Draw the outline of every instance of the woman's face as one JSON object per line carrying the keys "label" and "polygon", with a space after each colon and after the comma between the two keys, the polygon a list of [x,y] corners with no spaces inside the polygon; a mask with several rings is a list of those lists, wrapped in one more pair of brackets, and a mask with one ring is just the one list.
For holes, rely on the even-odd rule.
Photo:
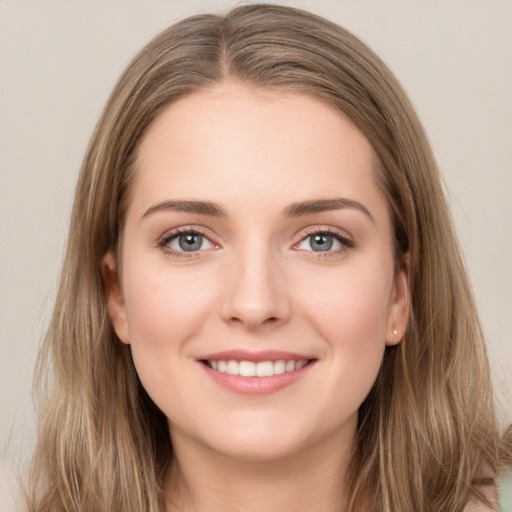
{"label": "woman's face", "polygon": [[339,113],[309,96],[251,89],[226,82],[212,89],[188,95],[169,106],[150,128],[140,146],[122,241],[122,266],[118,288],[115,256],[107,254],[102,265],[110,288],[109,313],[120,340],[130,345],[137,371],[148,394],[167,416],[174,445],[194,443],[234,457],[267,459],[282,457],[325,440],[350,443],[357,427],[357,411],[376,379],[386,345],[397,343],[405,327],[407,312],[407,280],[404,269],[394,270],[391,223],[386,201],[374,180],[374,156],[369,142]]}

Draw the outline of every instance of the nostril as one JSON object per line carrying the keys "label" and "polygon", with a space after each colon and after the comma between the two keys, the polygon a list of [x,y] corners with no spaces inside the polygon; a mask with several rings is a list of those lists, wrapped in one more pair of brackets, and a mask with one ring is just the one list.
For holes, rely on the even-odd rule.
{"label": "nostril", "polygon": [[[273,317],[269,317],[261,322],[263,324],[271,324],[279,322],[279,318],[275,316],[271,316]],[[234,317],[231,317],[230,321],[236,323],[240,322],[241,323],[246,323],[243,318],[236,316],[232,316]]]}

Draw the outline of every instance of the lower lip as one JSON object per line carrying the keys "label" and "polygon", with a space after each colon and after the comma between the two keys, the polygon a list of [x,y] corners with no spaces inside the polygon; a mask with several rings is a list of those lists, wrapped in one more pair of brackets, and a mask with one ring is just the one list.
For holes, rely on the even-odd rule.
{"label": "lower lip", "polygon": [[268,377],[245,377],[238,375],[233,375],[217,371],[212,369],[202,362],[199,363],[206,372],[209,377],[213,379],[216,383],[233,392],[241,394],[256,395],[268,394],[276,392],[295,383],[305,376],[314,365],[315,361],[310,361],[307,365],[298,370]]}

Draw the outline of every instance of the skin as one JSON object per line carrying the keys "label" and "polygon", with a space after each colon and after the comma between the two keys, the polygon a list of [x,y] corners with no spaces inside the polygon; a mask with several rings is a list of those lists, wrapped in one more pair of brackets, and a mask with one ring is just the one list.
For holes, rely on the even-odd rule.
{"label": "skin", "polygon": [[[339,113],[307,95],[256,90],[228,82],[183,98],[169,106],[152,125],[139,146],[136,177],[132,188],[122,240],[122,273],[112,252],[104,256],[103,269],[109,292],[109,314],[120,341],[130,344],[137,371],[147,392],[167,416],[176,459],[168,479],[177,478],[180,499],[167,503],[168,510],[337,510],[345,500],[343,483],[357,428],[357,412],[376,379],[386,345],[398,344],[406,326],[408,311],[407,257],[395,264],[388,205],[374,178],[375,155],[367,139]],[[291,351],[316,359],[301,379],[275,393],[250,395],[235,393],[214,382],[197,358],[204,354],[231,349]],[[290,204],[335,198],[350,199],[352,206],[289,216]],[[220,216],[161,208],[162,203],[184,200],[215,202],[226,215]],[[205,235],[200,250],[183,253],[175,230],[192,229]],[[350,240],[347,245],[334,239],[332,250],[321,252],[310,244],[315,231]]]}

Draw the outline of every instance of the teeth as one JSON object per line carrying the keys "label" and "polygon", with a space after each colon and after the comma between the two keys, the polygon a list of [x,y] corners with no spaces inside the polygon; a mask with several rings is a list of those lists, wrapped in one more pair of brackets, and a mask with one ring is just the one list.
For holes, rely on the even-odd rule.
{"label": "teeth", "polygon": [[295,370],[295,361],[287,361],[285,367],[285,371],[288,372]]}
{"label": "teeth", "polygon": [[248,361],[240,361],[239,364],[239,374],[242,376],[247,377],[256,376],[256,363]]}
{"label": "teeth", "polygon": [[274,375],[274,371],[273,364],[271,361],[267,361],[263,362],[258,362],[256,365],[256,376],[261,377],[273,376]]}
{"label": "teeth", "polygon": [[227,362],[226,373],[233,375],[238,375],[239,373],[239,367],[238,362],[233,360],[230,360]]}
{"label": "teeth", "polygon": [[307,362],[306,360],[296,361],[295,369],[298,370],[305,366]]}
{"label": "teeth", "polygon": [[286,362],[284,361],[275,361],[273,365],[273,370],[274,374],[281,374],[285,373],[286,369]]}
{"label": "teeth", "polygon": [[239,375],[245,377],[267,377],[301,369],[308,363],[308,360],[294,360],[286,361],[282,360],[274,361],[263,361],[256,363],[252,361],[220,360],[208,360],[207,365],[214,370],[232,375]]}

